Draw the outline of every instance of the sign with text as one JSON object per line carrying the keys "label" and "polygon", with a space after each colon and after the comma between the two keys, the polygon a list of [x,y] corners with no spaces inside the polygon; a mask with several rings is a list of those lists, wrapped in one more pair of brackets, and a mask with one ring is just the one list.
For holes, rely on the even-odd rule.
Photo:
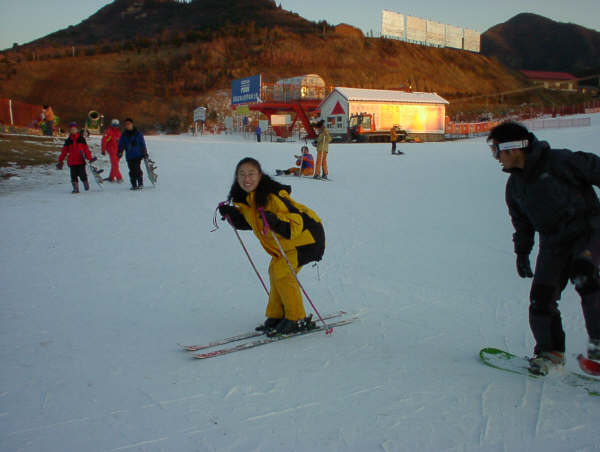
{"label": "sign with text", "polygon": [[258,102],[260,101],[261,87],[261,74],[241,79],[232,80],[232,105],[245,104]]}
{"label": "sign with text", "polygon": [[194,110],[194,121],[206,121],[206,107],[199,107]]}

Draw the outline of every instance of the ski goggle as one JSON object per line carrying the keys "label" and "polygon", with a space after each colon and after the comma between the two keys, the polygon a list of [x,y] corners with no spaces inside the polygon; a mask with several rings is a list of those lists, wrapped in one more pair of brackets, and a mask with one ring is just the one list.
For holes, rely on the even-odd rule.
{"label": "ski goggle", "polygon": [[514,141],[499,143],[488,143],[491,149],[493,157],[498,160],[500,152],[513,149],[523,149],[529,146],[529,140],[517,140],[519,141]]}

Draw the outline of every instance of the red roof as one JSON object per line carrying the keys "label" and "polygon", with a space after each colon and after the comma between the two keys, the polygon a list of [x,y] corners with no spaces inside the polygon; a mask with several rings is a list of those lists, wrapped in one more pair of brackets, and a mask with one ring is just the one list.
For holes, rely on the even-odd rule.
{"label": "red roof", "polygon": [[538,71],[526,70],[521,70],[520,72],[530,79],[555,80],[574,80],[577,78],[573,75],[565,72]]}

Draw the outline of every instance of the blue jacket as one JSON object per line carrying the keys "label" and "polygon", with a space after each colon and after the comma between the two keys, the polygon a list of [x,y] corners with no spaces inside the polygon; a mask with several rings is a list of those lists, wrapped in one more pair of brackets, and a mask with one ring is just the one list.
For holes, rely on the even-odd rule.
{"label": "blue jacket", "polygon": [[127,160],[132,160],[138,158],[142,158],[146,156],[147,150],[144,138],[141,132],[134,128],[132,131],[125,130],[119,139],[118,152],[120,156],[125,151]]}

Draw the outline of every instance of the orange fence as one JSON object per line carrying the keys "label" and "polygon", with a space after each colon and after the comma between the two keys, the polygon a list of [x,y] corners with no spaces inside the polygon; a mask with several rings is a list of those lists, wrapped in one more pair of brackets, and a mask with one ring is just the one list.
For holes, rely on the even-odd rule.
{"label": "orange fence", "polygon": [[492,128],[500,124],[503,121],[489,121],[483,122],[461,123],[454,123],[448,121],[446,125],[446,135],[455,136],[475,136],[484,135],[488,133]]}
{"label": "orange fence", "polygon": [[28,127],[36,127],[38,122],[39,122],[42,109],[40,105],[34,105],[9,99],[0,98],[0,124]]}

